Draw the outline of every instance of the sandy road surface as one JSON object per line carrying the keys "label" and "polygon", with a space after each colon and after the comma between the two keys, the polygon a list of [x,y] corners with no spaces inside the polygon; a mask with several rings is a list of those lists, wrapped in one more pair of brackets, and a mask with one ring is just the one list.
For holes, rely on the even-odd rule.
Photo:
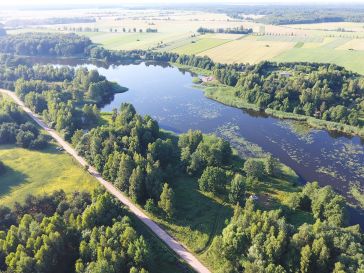
{"label": "sandy road surface", "polygon": [[[178,242],[168,234],[145,214],[136,206],[120,191],[109,182],[103,179],[99,173],[92,167],[89,167],[89,171],[108,191],[129,208],[132,213],[144,223],[166,244],[174,251],[196,271],[202,273],[211,273],[194,255],[189,252]],[[60,137],[56,131],[50,128],[27,107],[24,104],[15,94],[16,93],[4,89],[0,89],[0,93],[6,94],[14,100],[34,121],[51,135],[64,149],[67,152],[71,155],[83,166],[87,165],[86,160],[79,156],[75,150],[64,140]]]}

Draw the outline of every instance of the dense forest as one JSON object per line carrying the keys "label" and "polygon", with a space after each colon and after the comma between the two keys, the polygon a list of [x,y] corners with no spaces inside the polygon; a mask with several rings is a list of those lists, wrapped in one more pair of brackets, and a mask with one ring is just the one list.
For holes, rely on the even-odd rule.
{"label": "dense forest", "polygon": [[6,273],[16,272],[27,273],[62,273],[66,272],[85,273],[89,272],[96,273],[147,273],[149,268],[154,262],[153,257],[157,254],[152,251],[149,243],[137,232],[131,219],[127,216],[127,212],[120,204],[107,193],[95,192],[92,196],[88,193],[75,193],[67,198],[64,192],[60,191],[48,196],[37,197],[29,195],[24,204],[16,203],[13,209],[0,206],[0,271]]}
{"label": "dense forest", "polygon": [[270,108],[276,110],[309,116],[313,116],[320,119],[359,126],[359,113],[364,110],[364,78],[335,65],[321,64],[299,63],[280,64],[268,62],[263,62],[253,66],[249,66],[240,74],[236,83],[230,79],[237,73],[233,70],[221,69],[215,69],[214,74],[220,81],[226,84],[235,86],[237,90],[235,93],[236,99],[242,99],[250,103],[256,104],[262,109]]}
{"label": "dense forest", "polygon": [[[216,5],[215,7],[210,3],[208,8],[204,6],[199,7],[194,5],[194,10],[199,9],[205,11],[206,10],[219,13],[224,12],[233,18],[239,20],[244,19],[266,24],[304,24],[330,22],[363,22],[364,18],[364,6],[347,2],[346,6],[333,4],[329,5],[322,5],[318,2],[317,5],[303,4],[305,5],[285,5],[281,4],[273,5],[236,5],[232,6],[226,5]],[[257,17],[249,15],[261,15]]]}
{"label": "dense forest", "polygon": [[[213,258],[217,259],[223,257],[224,261],[221,272],[311,272],[333,273],[346,272],[364,272],[364,244],[363,235],[358,226],[346,227],[339,224],[342,213],[342,204],[344,200],[327,187],[319,189],[316,183],[309,184],[304,187],[299,199],[293,198],[295,204],[308,211],[312,211],[317,221],[313,224],[304,224],[297,228],[293,228],[286,220],[281,210],[262,211],[256,208],[252,200],[248,200],[244,207],[236,207],[233,217],[220,236],[215,239],[212,246],[213,250]],[[325,217],[335,215],[331,220]]]}
{"label": "dense forest", "polygon": [[357,10],[334,9],[330,10],[317,8],[319,9],[311,8],[313,9],[300,10],[290,9],[276,10],[257,20],[257,22],[267,24],[283,25],[292,24],[313,24],[317,23],[340,22],[363,22],[364,10]]}
{"label": "dense forest", "polygon": [[26,114],[14,103],[6,99],[0,95],[0,144],[15,144],[23,148],[36,149],[38,150],[46,147],[48,141],[48,137],[40,132],[39,128],[31,122],[29,120]]}
{"label": "dense forest", "polygon": [[61,34],[39,33],[23,33],[25,34],[12,35],[8,35],[0,38],[0,51],[3,53],[7,53],[19,55],[36,56],[55,56],[59,57],[76,56],[82,57],[85,53],[87,47],[91,45],[91,41],[89,38],[78,36],[75,34]]}

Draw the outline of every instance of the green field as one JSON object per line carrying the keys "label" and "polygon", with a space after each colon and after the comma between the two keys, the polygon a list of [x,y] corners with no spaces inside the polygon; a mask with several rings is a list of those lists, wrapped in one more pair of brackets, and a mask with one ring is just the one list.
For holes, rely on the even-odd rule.
{"label": "green field", "polygon": [[194,41],[180,47],[178,47],[172,50],[174,52],[181,54],[186,54],[190,55],[194,54],[198,54],[212,48],[214,48],[226,43],[230,41],[225,39],[207,38],[203,38],[196,41]]}
{"label": "green field", "polygon": [[342,66],[357,73],[364,74],[364,51],[359,51],[341,50],[324,47],[319,47],[317,48],[293,48],[280,54],[272,59],[273,61],[284,62],[288,62],[305,61],[310,62],[333,63]]}
{"label": "green field", "polygon": [[0,205],[13,205],[15,201],[22,202],[28,194],[39,195],[53,192],[53,191],[62,189],[67,193],[86,190],[91,191],[98,185],[97,181],[77,164],[70,155],[56,150],[54,145],[44,150],[40,151],[29,150],[9,145],[2,145],[0,148],[0,156],[1,160],[7,167],[6,173],[0,176]]}

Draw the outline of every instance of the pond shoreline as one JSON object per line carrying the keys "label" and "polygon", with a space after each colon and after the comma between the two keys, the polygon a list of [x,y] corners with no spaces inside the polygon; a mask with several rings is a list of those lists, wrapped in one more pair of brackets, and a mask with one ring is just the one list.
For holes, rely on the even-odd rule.
{"label": "pond shoreline", "polygon": [[[231,89],[233,93],[234,87],[224,85],[215,81],[212,85],[209,83],[203,83],[199,84],[193,83],[199,88],[203,90],[208,98],[215,100],[225,105],[241,109],[248,110],[252,110],[260,113],[264,113],[273,117],[281,119],[287,119],[292,120],[303,121],[307,123],[312,128],[325,130],[336,133],[341,133],[348,136],[360,136],[364,141],[364,128],[349,125],[335,122],[328,121],[309,116],[287,112],[280,111],[269,108],[261,109],[257,105],[249,103],[245,101],[240,100],[238,101],[235,96],[234,100],[230,99],[232,97],[227,96],[221,92],[217,92],[219,88],[222,89]],[[209,76],[213,73],[211,71],[184,65],[180,65],[175,63],[170,64],[180,69],[186,70],[196,74],[199,74],[205,76]]]}

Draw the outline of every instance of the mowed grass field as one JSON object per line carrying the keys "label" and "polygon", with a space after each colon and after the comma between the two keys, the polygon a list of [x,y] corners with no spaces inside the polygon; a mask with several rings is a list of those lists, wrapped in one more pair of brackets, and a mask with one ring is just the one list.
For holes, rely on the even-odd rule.
{"label": "mowed grass field", "polygon": [[301,48],[294,48],[288,51],[284,52],[277,56],[271,59],[274,61],[283,62],[294,62],[299,61],[312,62],[329,63],[333,63],[338,65],[343,66],[347,69],[364,75],[364,51],[354,50],[346,50],[331,48],[324,47],[310,48]]}
{"label": "mowed grass field", "polygon": [[79,165],[75,162],[71,156],[65,153],[56,150],[56,146],[52,145],[48,148],[41,151],[37,151],[20,148],[13,145],[0,145],[0,159],[6,166],[6,172],[0,176],[0,205],[6,205],[10,206],[17,202],[22,202],[28,194],[39,195],[50,193],[54,191],[62,189],[67,193],[86,190],[91,191],[98,186],[98,182]]}
{"label": "mowed grass field", "polygon": [[294,42],[276,41],[261,41],[257,40],[255,36],[249,36],[242,39],[229,42],[222,45],[200,53],[199,56],[208,56],[215,61],[223,63],[257,63],[263,60],[267,60],[271,59],[280,54],[294,47],[295,43]]}

